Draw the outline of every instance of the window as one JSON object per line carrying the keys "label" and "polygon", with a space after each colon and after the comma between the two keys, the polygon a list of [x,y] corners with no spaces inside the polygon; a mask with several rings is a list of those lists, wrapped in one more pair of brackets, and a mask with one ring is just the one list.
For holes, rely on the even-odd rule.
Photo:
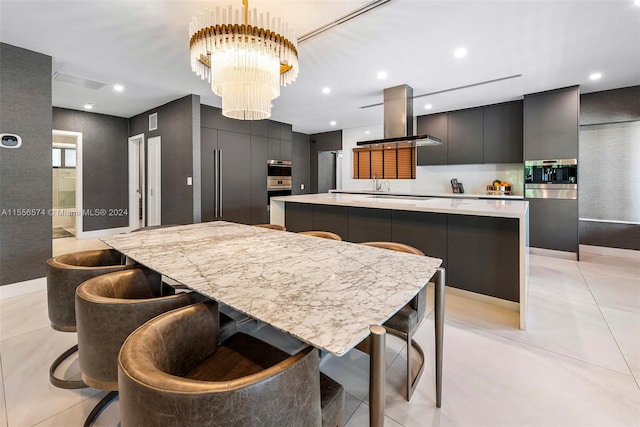
{"label": "window", "polygon": [[52,166],[55,168],[76,168],[76,148],[66,148],[54,147],[52,150]]}
{"label": "window", "polygon": [[382,144],[374,144],[370,146],[359,147],[353,149],[353,179],[370,179],[374,178],[385,179],[415,179],[416,175],[416,148],[411,143],[403,142],[402,143]]}

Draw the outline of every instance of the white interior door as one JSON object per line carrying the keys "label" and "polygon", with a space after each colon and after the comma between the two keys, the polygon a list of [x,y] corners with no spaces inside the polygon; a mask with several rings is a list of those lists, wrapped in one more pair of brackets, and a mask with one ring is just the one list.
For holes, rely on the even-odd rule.
{"label": "white interior door", "polygon": [[147,222],[147,226],[157,225],[161,224],[161,137],[148,138],[148,160],[147,167],[148,175],[147,198],[148,215]]}
{"label": "white interior door", "polygon": [[144,156],[144,134],[140,134],[129,138],[129,231],[134,230],[144,226],[145,220],[145,197],[143,197],[145,189],[145,184],[144,171],[145,167]]}

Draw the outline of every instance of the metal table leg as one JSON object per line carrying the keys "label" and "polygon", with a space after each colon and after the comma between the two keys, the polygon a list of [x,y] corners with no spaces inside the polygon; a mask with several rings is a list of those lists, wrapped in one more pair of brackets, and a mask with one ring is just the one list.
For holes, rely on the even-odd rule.
{"label": "metal table leg", "polygon": [[434,295],[435,338],[435,348],[436,358],[435,362],[436,374],[436,405],[439,409],[441,406],[442,394],[442,375],[443,353],[443,337],[444,315],[444,297],[445,275],[445,270],[442,268],[437,268]]}
{"label": "metal table leg", "polygon": [[371,427],[384,427],[385,396],[386,376],[385,347],[386,349],[386,329],[382,326],[374,325],[370,327],[370,366],[369,389],[369,414]]}

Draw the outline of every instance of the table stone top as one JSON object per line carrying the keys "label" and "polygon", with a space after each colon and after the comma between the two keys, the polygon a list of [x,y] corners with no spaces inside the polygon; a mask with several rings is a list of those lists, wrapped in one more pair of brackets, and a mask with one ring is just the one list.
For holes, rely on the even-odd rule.
{"label": "table stone top", "polygon": [[382,324],[416,295],[435,273],[442,260],[356,244],[220,221],[204,223],[155,229],[103,238],[103,242],[136,261],[198,292],[272,326],[316,347],[338,356],[344,354],[369,335],[369,326]]}

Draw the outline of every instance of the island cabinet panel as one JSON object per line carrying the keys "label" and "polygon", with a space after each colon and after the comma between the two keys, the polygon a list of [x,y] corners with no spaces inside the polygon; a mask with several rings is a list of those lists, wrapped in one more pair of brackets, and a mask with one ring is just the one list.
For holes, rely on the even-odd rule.
{"label": "island cabinet panel", "polygon": [[488,106],[484,107],[483,144],[483,159],[484,163],[523,163],[523,101],[516,101],[507,103]]}
{"label": "island cabinet panel", "polygon": [[348,235],[340,235],[345,240],[357,243],[369,241],[391,241],[391,210],[385,210],[364,208],[350,207],[348,219]]}
{"label": "island cabinet panel", "polygon": [[395,242],[407,244],[421,250],[427,256],[439,258],[443,260],[443,268],[447,268],[446,260],[447,256],[447,214],[430,213],[406,211],[392,211],[391,226],[391,240]]}
{"label": "island cabinet panel", "polygon": [[313,208],[313,226],[312,230],[329,231],[337,234],[345,240],[348,235],[348,218],[349,208],[344,206],[314,205]]}
{"label": "island cabinet panel", "polygon": [[294,203],[285,203],[285,209],[286,213],[285,218],[285,226],[288,231],[293,232],[308,231],[313,229],[313,211],[314,205],[310,204]]}
{"label": "island cabinet panel", "polygon": [[450,112],[448,118],[447,164],[483,164],[483,108],[472,109]]}
{"label": "island cabinet panel", "polygon": [[438,138],[442,140],[442,145],[421,146],[417,147],[417,166],[428,165],[447,165],[448,118],[447,113],[440,113],[431,115],[421,116],[417,117],[417,134],[427,134]]}
{"label": "island cabinet panel", "polygon": [[519,302],[519,253],[518,220],[513,218],[507,218],[455,215],[449,215],[448,223],[447,250],[447,285],[462,289],[516,302]]}

